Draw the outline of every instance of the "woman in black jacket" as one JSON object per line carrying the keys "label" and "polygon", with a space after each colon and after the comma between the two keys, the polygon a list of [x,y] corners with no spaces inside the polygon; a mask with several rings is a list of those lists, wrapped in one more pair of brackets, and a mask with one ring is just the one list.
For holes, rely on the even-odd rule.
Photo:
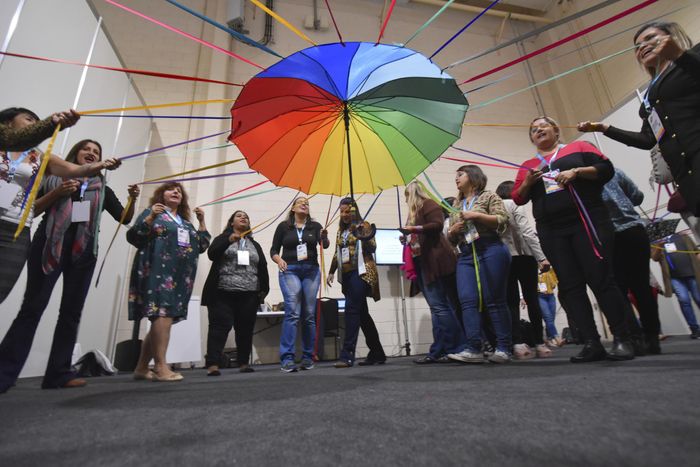
{"label": "woman in black jacket", "polygon": [[700,46],[692,47],[692,42],[677,23],[651,22],[641,27],[634,36],[637,60],[648,72],[652,78],[639,111],[643,124],[640,132],[625,131],[604,123],[586,121],[578,124],[578,130],[585,132],[600,132],[609,137],[624,144],[642,149],[650,149],[658,143],[662,154],[667,163],[690,212],[696,216],[700,215]]}
{"label": "woman in black jacket", "polygon": [[253,335],[258,308],[269,292],[269,278],[265,256],[260,246],[249,233],[250,223],[248,215],[243,211],[237,209],[229,219],[225,230],[213,240],[208,250],[208,256],[213,262],[204,286],[202,297],[202,304],[208,307],[209,321],[207,345],[206,364],[209,376],[220,376],[219,368],[222,358],[222,352],[230,330],[234,327],[239,372],[254,372],[253,368],[249,366]]}

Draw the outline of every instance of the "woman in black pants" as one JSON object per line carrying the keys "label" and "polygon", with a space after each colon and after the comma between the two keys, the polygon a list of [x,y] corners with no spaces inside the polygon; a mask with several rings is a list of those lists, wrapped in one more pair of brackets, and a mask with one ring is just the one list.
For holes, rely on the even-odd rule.
{"label": "woman in black pants", "polygon": [[[508,278],[507,299],[512,318],[513,358],[517,360],[522,360],[536,357],[543,358],[552,357],[552,351],[544,344],[542,322],[543,318],[538,295],[538,269],[548,270],[550,266],[542,251],[536,234],[521,207],[516,205],[511,198],[514,181],[504,181],[497,187],[496,194],[502,199],[509,218],[509,225],[501,239],[512,255]],[[534,353],[527,344],[524,336],[520,329],[520,300],[519,285],[527,307],[528,313],[534,336]]]}
{"label": "woman in black pants", "polygon": [[[83,306],[88,293],[96,262],[96,246],[99,229],[99,209],[105,210],[118,222],[124,214],[124,223],[130,222],[134,212],[134,202],[126,212],[112,190],[105,185],[101,174],[80,179],[64,179],[52,175],[46,178],[42,190],[46,193],[35,202],[35,214],[47,211],[31,243],[28,261],[27,285],[21,309],[0,345],[0,392],[6,391],[16,380],[28,356],[39,321],[48,304],[56,282],[63,274],[63,288],[58,318],[48,362],[42,385],[44,389],[77,387],[86,386],[86,380],[77,377],[71,368],[72,353],[77,337]],[[65,160],[81,166],[97,163],[101,160],[102,149],[98,142],[91,140],[82,140],[72,147]],[[131,185],[128,190],[130,198],[135,199],[139,193],[139,186]]]}
{"label": "woman in black pants", "polygon": [[[614,171],[612,163],[592,145],[586,142],[574,142],[564,146],[559,140],[560,130],[556,121],[548,117],[536,117],[530,125],[530,139],[537,148],[536,157],[526,161],[518,172],[512,192],[513,201],[521,206],[532,200],[540,243],[544,252],[559,276],[560,295],[564,298],[568,312],[572,314],[583,335],[585,342],[583,350],[570,360],[574,363],[587,362],[605,359],[624,360],[634,358],[629,330],[624,313],[625,306],[629,306],[614,280],[611,256],[614,233],[613,227],[602,199],[602,187],[612,178]],[[608,355],[600,342],[593,315],[593,311],[586,289],[587,284],[593,291],[597,300],[606,316],[612,332],[616,339]]]}
{"label": "woman in black pants", "polygon": [[219,367],[223,357],[222,352],[230,330],[234,327],[237,352],[237,360],[240,372],[254,372],[253,368],[249,365],[253,335],[259,305],[269,293],[269,278],[266,259],[259,244],[251,237],[249,216],[243,211],[237,210],[229,219],[225,230],[213,240],[208,250],[208,256],[213,262],[204,286],[201,304],[208,307],[209,323],[207,345],[206,364],[209,376],[220,376]]}

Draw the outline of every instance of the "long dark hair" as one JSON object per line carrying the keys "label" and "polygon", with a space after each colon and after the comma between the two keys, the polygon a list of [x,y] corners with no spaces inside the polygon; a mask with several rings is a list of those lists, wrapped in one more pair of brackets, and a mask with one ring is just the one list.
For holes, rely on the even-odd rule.
{"label": "long dark hair", "polygon": [[[354,219],[350,220],[359,220],[359,212],[356,204],[353,198],[349,197],[344,197],[346,198],[341,199],[339,203],[339,210],[343,206],[349,206],[354,207],[355,210]],[[340,231],[344,231],[350,227],[350,224],[346,224],[340,216],[339,223],[339,227]]]}
{"label": "long dark hair", "polygon": [[[228,220],[225,228],[222,233],[222,235],[227,235],[227,236],[232,234],[234,230],[233,229],[232,224],[237,213],[243,212],[250,219],[249,215],[245,211],[241,210],[235,210]],[[245,236],[248,238],[253,239],[253,235],[251,231]]]}
{"label": "long dark hair", "polygon": [[21,114],[25,114],[29,115],[33,118],[38,122],[40,119],[37,114],[30,110],[25,108],[19,107],[11,107],[0,111],[0,124],[6,125],[10,123],[17,116]]}
{"label": "long dark hair", "polygon": [[159,186],[155,191],[149,201],[149,207],[157,203],[164,204],[164,191],[174,188],[179,188],[182,195],[182,199],[177,211],[178,215],[189,222],[191,217],[191,211],[188,202],[188,196],[182,185],[177,182],[166,182]]}
{"label": "long dark hair", "polygon": [[[90,139],[85,139],[78,142],[73,146],[65,157],[65,161],[75,164],[77,164],[77,158],[78,152],[84,148],[87,144],[91,143],[95,145],[99,148],[99,152],[100,162],[102,159],[102,147],[100,143],[94,140]],[[96,176],[103,178],[101,171]]]}
{"label": "long dark hair", "polygon": [[[300,196],[295,198],[291,206],[287,217],[284,221],[290,229],[295,228],[295,214],[293,210],[294,207],[300,199],[304,199],[308,202],[309,198],[305,196]],[[310,209],[307,218],[307,222],[311,222],[315,220],[310,216]]]}
{"label": "long dark hair", "polygon": [[[462,172],[466,173],[469,179],[469,182],[472,186],[477,194],[480,194],[486,187],[488,181],[487,177],[479,166],[471,164],[467,165],[464,165],[458,168],[455,172]],[[456,206],[460,204],[464,198],[464,196],[460,190],[453,205]]]}
{"label": "long dark hair", "polygon": [[505,181],[501,183],[497,186],[496,193],[500,198],[504,200],[508,199],[512,199],[512,192],[514,185],[514,181]]}

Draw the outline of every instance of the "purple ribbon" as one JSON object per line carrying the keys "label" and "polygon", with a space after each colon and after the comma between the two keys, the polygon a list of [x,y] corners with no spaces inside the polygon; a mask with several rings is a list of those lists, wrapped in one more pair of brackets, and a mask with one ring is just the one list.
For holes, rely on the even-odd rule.
{"label": "purple ribbon", "polygon": [[252,171],[242,171],[240,172],[234,172],[230,173],[213,175],[205,176],[200,176],[184,178],[179,178],[163,180],[151,181],[143,182],[139,184],[145,185],[148,184],[160,184],[170,182],[180,182],[198,180],[218,178],[231,176],[240,175],[256,174],[258,172]]}
{"label": "purple ribbon", "polygon": [[181,142],[158,148],[129,155],[117,158],[122,161],[137,157],[148,154],[183,145],[198,141],[222,135],[230,132],[230,129],[225,131],[221,132],[197,138]]}

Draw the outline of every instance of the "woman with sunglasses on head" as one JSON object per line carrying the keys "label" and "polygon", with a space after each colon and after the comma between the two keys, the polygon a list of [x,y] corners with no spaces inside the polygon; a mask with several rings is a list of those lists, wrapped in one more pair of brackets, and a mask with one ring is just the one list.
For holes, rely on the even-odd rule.
{"label": "woman with sunglasses on head", "polygon": [[[27,206],[26,202],[34,180],[42,163],[43,153],[35,147],[21,152],[10,152],[0,149],[0,255],[3,259],[0,265],[0,304],[4,301],[11,291],[21,272],[27,257],[30,241],[30,229],[34,213],[34,206]],[[67,178],[82,178],[97,175],[102,169],[113,170],[121,166],[121,161],[114,159],[89,163],[81,166],[62,159],[52,153],[46,165],[46,175],[54,175]],[[29,109],[13,107],[0,111],[0,126],[21,131],[39,122],[38,116]],[[26,208],[30,210],[25,225],[15,241],[15,233]]]}
{"label": "woman with sunglasses on head", "polygon": [[[51,175],[46,178],[35,205],[34,214],[46,213],[31,243],[28,261],[27,284],[21,309],[0,345],[0,392],[4,391],[15,382],[28,356],[40,320],[48,304],[59,276],[63,275],[63,287],[58,319],[47,366],[41,388],[81,387],[87,383],[71,370],[71,360],[83,308],[96,264],[100,214],[100,209],[105,210],[118,222],[124,217],[125,225],[130,222],[134,212],[133,201],[126,211],[112,190],[104,184],[104,178],[99,174],[81,179],[64,179]],[[75,144],[66,157],[65,161],[82,166],[101,161],[102,147],[97,141],[86,139]],[[131,184],[128,191],[132,200],[138,197],[139,187]]]}
{"label": "woman with sunglasses on head", "polygon": [[213,240],[208,250],[209,259],[213,261],[202,292],[202,305],[207,306],[209,319],[206,360],[208,376],[220,376],[219,367],[223,357],[222,352],[230,330],[234,327],[239,371],[245,373],[254,371],[249,362],[252,349],[253,336],[259,305],[263,302],[269,291],[269,278],[266,261],[262,248],[253,238],[250,228],[250,221],[246,212],[237,209],[230,217],[223,232]]}
{"label": "woman with sunglasses on head", "polygon": [[[512,193],[512,200],[520,206],[532,201],[532,209],[541,246],[546,257],[557,272],[559,280],[559,296],[581,331],[585,344],[581,352],[570,359],[574,363],[590,362],[604,359],[625,360],[634,358],[629,326],[625,321],[625,313],[632,313],[631,307],[614,281],[612,260],[614,229],[602,197],[603,186],[614,176],[613,164],[591,143],[578,141],[565,145],[560,143],[560,127],[553,118],[542,116],[534,119],[530,124],[529,137],[537,149],[536,157],[525,161],[518,171]],[[612,333],[616,338],[611,351],[607,353],[601,343],[593,316],[593,309],[587,293],[586,285],[591,288],[609,323]]]}
{"label": "woman with sunglasses on head", "polygon": [[280,342],[280,351],[281,371],[288,373],[299,370],[295,363],[295,347],[297,328],[300,318],[302,323],[302,356],[300,368],[307,371],[314,367],[313,359],[315,342],[315,320],[316,300],[320,284],[320,271],[318,261],[317,244],[326,249],[329,245],[327,231],[317,222],[310,217],[309,200],[305,197],[298,197],[294,201],[286,220],[278,225],[274,234],[270,255],[279,268],[279,281],[284,300],[285,317],[283,321]]}
{"label": "woman with sunglasses on head", "polygon": [[602,132],[605,136],[627,145],[642,149],[650,149],[658,143],[662,156],[668,164],[689,212],[700,217],[700,85],[700,45],[693,46],[691,40],[677,23],[655,21],[640,27],[634,36],[633,41],[636,47],[636,58],[639,63],[652,78],[638,112],[643,122],[640,132],[622,130],[606,123],[585,121],[578,124],[578,130],[585,132]]}
{"label": "woman with sunglasses on head", "polygon": [[[134,379],[164,382],[182,381],[182,375],[171,370],[166,361],[166,354],[169,342],[171,325],[187,318],[188,307],[197,269],[198,257],[208,249],[211,236],[206,228],[203,211],[199,208],[193,209],[200,226],[196,230],[190,220],[191,216],[187,193],[179,182],[165,182],[156,189],[149,202],[150,206],[142,212],[127,233],[127,240],[137,248],[131,271],[129,287],[129,319],[138,321],[145,317],[150,320],[151,326],[142,343],[141,352],[134,373]],[[154,359],[154,367],[151,372],[148,365]]]}
{"label": "woman with sunglasses on head", "polygon": [[487,360],[493,363],[508,363],[511,359],[512,333],[511,318],[506,299],[507,281],[511,258],[509,250],[498,237],[508,229],[508,214],[500,197],[493,192],[486,190],[487,177],[477,165],[466,165],[457,169],[455,179],[458,194],[453,207],[458,211],[452,215],[448,237],[459,252],[457,263],[457,284],[467,345],[463,351],[447,355],[451,359],[467,363],[483,363],[482,342],[483,313],[487,315],[495,335],[495,351]]}
{"label": "woman with sunglasses on head", "polygon": [[384,364],[386,357],[374,322],[369,312],[366,298],[370,296],[377,302],[380,298],[378,275],[373,255],[376,249],[375,230],[367,221],[362,221],[352,198],[342,198],[339,204],[340,216],[338,232],[336,238],[336,252],[330,267],[327,280],[328,286],[332,285],[335,272],[338,271],[338,281],[342,286],[342,292],[346,299],[345,306],[345,339],[339,360],[335,364],[335,368],[348,368],[354,365],[356,348],[359,331],[362,328],[369,351],[366,359],[358,364],[363,365]]}

